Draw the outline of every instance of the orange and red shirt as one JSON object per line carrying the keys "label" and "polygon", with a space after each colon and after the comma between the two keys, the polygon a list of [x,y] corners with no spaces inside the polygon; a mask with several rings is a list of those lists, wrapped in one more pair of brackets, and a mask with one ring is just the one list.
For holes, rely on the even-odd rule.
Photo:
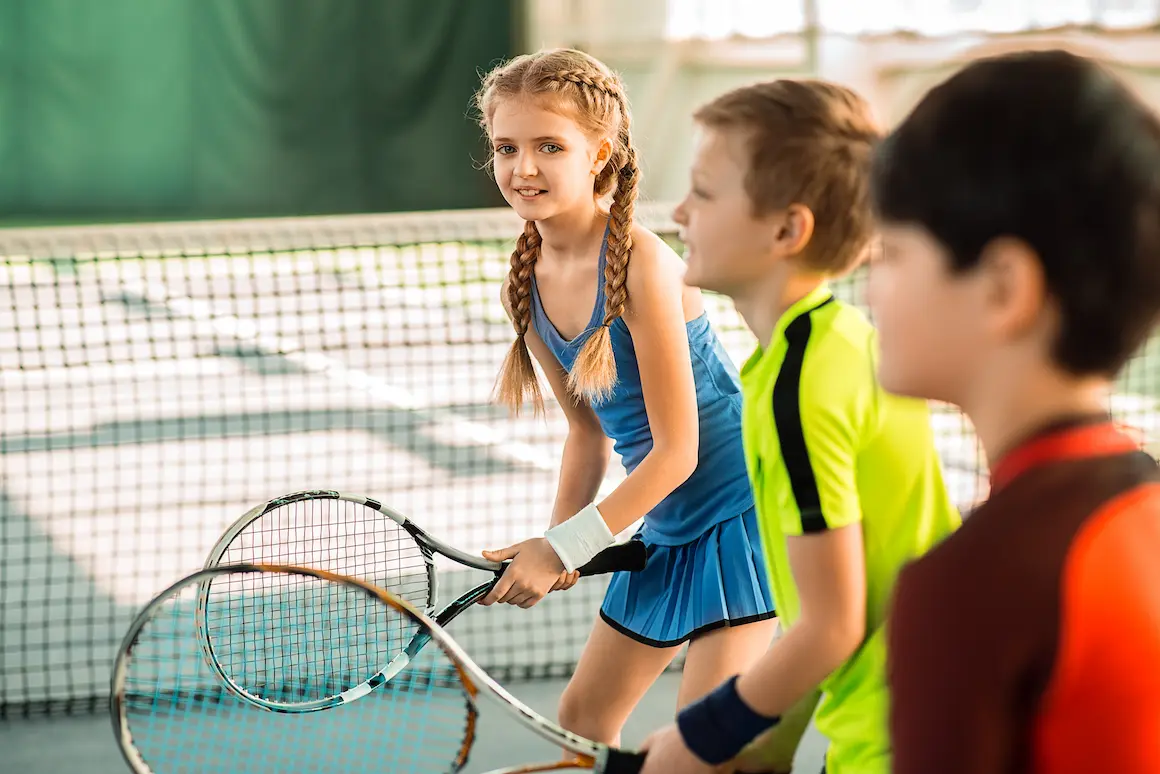
{"label": "orange and red shirt", "polygon": [[1160,469],[1132,438],[1103,417],[1070,422],[1047,430],[1006,455],[992,470],[992,493],[955,534],[901,572],[889,619],[888,671],[891,690],[891,729],[895,774],[1091,774],[1157,774],[1160,770]]}

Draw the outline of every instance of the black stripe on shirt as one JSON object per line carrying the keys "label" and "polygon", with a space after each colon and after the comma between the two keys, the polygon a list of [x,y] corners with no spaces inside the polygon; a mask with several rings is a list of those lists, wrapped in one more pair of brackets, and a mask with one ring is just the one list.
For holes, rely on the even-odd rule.
{"label": "black stripe on shirt", "polygon": [[812,332],[811,313],[834,300],[832,296],[811,309],[804,312],[788,324],[784,333],[787,343],[787,350],[773,388],[772,407],[779,444],[801,520],[802,534],[808,534],[825,531],[828,527],[822,509],[817,481],[810,461],[803,428],[800,403],[801,383],[805,352]]}

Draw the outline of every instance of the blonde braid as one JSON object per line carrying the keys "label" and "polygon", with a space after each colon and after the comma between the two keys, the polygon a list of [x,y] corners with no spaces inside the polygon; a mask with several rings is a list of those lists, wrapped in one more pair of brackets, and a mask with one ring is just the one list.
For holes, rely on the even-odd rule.
{"label": "blonde braid", "polygon": [[620,97],[622,91],[618,81],[614,78],[609,78],[598,72],[581,69],[571,69],[554,72],[550,76],[551,80],[557,82],[569,82],[598,91],[615,99],[623,105],[623,101]]}
{"label": "blonde braid", "polygon": [[507,305],[517,337],[506,356],[496,381],[495,398],[518,414],[526,395],[530,396],[536,417],[545,413],[543,397],[525,338],[531,323],[531,287],[535,263],[539,256],[542,239],[534,221],[527,221],[510,259],[510,268],[507,280]]}
{"label": "blonde braid", "polygon": [[619,106],[624,106],[624,101],[621,97],[622,90],[618,80],[613,77],[606,77],[600,73],[586,70],[573,69],[560,71],[551,74],[548,78],[551,82],[562,84],[569,84],[579,87],[578,90],[583,97],[587,107],[590,111],[601,113],[607,112],[610,100]]}
{"label": "blonde braid", "polygon": [[635,207],[638,191],[638,174],[635,151],[629,146],[627,163],[619,170],[617,186],[610,211],[610,230],[605,272],[606,290],[606,304],[604,324],[609,325],[623,314],[627,296],[626,282],[628,264],[633,244],[632,233]]}
{"label": "blonde braid", "polygon": [[574,394],[582,396],[592,402],[599,402],[609,397],[617,381],[617,370],[611,340],[610,325],[623,315],[627,301],[627,274],[633,245],[632,232],[639,181],[639,172],[629,126],[629,118],[623,96],[618,96],[622,111],[622,121],[618,141],[623,151],[623,161],[617,171],[617,182],[610,213],[609,231],[605,268],[605,312],[601,327],[591,335],[582,348],[569,375],[569,386]]}

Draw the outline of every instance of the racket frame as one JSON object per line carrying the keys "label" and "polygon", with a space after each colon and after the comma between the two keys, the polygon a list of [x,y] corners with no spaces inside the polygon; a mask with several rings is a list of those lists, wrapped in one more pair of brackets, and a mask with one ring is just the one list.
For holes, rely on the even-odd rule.
{"label": "racket frame", "polygon": [[427,569],[431,603],[426,610],[431,613],[436,605],[437,585],[433,553],[438,553],[468,567],[501,574],[504,568],[503,563],[491,561],[465,552],[434,537],[405,516],[374,499],[330,490],[303,490],[272,499],[253,508],[235,521],[221,536],[211,550],[204,565],[206,569],[218,566],[234,539],[252,523],[269,512],[293,503],[317,500],[339,500],[369,507],[394,522],[414,538],[420,547]]}
{"label": "racket frame", "polygon": [[516,767],[509,771],[546,771],[570,767],[599,771],[638,771],[635,761],[643,760],[638,754],[622,752],[572,733],[543,717],[506,690],[473,661],[442,627],[422,611],[386,591],[360,579],[312,568],[284,565],[252,564],[228,564],[199,570],[177,581],[153,598],[135,618],[122,641],[115,660],[110,685],[110,710],[114,733],[123,755],[135,774],[154,774],[133,744],[124,699],[126,675],[135,643],[142,629],[152,620],[154,612],[184,587],[194,582],[199,583],[199,601],[214,578],[240,573],[275,573],[305,576],[358,588],[381,603],[410,618],[435,641],[455,666],[462,683],[468,709],[467,727],[458,765],[464,765],[475,738],[479,693],[484,693],[528,730],[546,741],[575,755],[574,761]]}
{"label": "racket frame", "polygon": [[[240,517],[223,533],[209,553],[203,569],[219,568],[222,559],[234,540],[250,525],[269,512],[290,504],[320,500],[337,500],[365,506],[394,522],[415,539],[424,561],[429,592],[428,603],[422,612],[440,627],[444,627],[487,594],[499,579],[508,563],[491,561],[465,552],[434,537],[405,516],[374,499],[330,490],[303,490],[272,499],[255,507]],[[333,708],[361,698],[385,683],[405,668],[429,640],[419,631],[406,649],[368,679],[338,694],[304,702],[278,702],[254,695],[239,685],[226,673],[213,653],[213,648],[205,629],[206,613],[209,597],[209,584],[204,584],[198,596],[197,633],[202,652],[209,666],[235,695],[266,710],[287,713],[306,713]],[[468,567],[493,573],[493,577],[469,590],[437,612],[438,583],[434,557],[435,552]],[[645,549],[642,544],[639,553],[643,565]]]}
{"label": "racket frame", "polygon": [[[219,538],[208,555],[204,569],[222,566],[222,560],[235,539],[250,525],[273,510],[296,503],[324,500],[338,500],[367,507],[391,520],[410,535],[419,547],[424,564],[428,587],[428,603],[423,612],[433,615],[437,606],[438,584],[434,553],[439,552],[458,562],[474,568],[502,573],[502,564],[467,554],[434,538],[403,515],[373,499],[331,490],[303,490],[272,499],[253,508],[237,519]],[[324,710],[357,700],[386,682],[404,668],[414,654],[402,653],[368,679],[336,695],[303,702],[279,702],[254,695],[241,686],[227,674],[214,654],[212,644],[205,630],[206,610],[210,593],[208,582],[199,589],[197,607],[197,632],[200,646],[209,666],[235,695],[266,710],[288,713],[303,713]],[[472,601],[463,605],[452,604],[448,621],[479,598],[477,592],[491,581],[467,592]]]}
{"label": "racket frame", "polygon": [[268,501],[255,507],[236,520],[221,536],[211,550],[204,565],[206,569],[219,565],[223,556],[235,538],[248,526],[262,516],[276,509],[290,504],[315,500],[338,500],[366,506],[390,519],[412,536],[420,546],[428,571],[432,601],[429,611],[435,607],[436,585],[433,553],[437,553],[471,568],[502,574],[505,564],[467,553],[431,535],[404,515],[374,499],[357,495],[346,494],[335,490],[305,490],[288,494]]}

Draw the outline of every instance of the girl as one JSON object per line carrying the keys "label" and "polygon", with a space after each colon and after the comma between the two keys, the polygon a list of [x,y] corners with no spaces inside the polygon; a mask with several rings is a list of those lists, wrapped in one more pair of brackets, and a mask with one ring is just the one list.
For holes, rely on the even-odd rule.
{"label": "girl", "polygon": [[[477,100],[483,126],[491,141],[495,179],[505,199],[526,221],[501,295],[518,335],[497,380],[498,397],[516,411],[528,397],[538,414],[544,407],[529,351],[537,358],[568,421],[558,492],[547,534],[485,555],[492,560],[514,560],[484,603],[504,602],[529,608],[551,590],[569,588],[576,580],[575,569],[613,542],[613,536],[642,517],[645,523],[636,536],[651,549],[643,572],[614,574],[598,618],[558,709],[561,725],[588,738],[615,745],[629,713],[687,640],[690,644],[678,699],[682,707],[751,663],[767,649],[776,627],[742,450],[739,376],[710,327],[698,291],[683,286],[683,262],[656,235],[632,222],[640,177],[625,93],[619,78],[592,57],[571,49],[518,57],[487,74]],[[628,476],[605,500],[594,504],[613,447],[621,455]]]}

